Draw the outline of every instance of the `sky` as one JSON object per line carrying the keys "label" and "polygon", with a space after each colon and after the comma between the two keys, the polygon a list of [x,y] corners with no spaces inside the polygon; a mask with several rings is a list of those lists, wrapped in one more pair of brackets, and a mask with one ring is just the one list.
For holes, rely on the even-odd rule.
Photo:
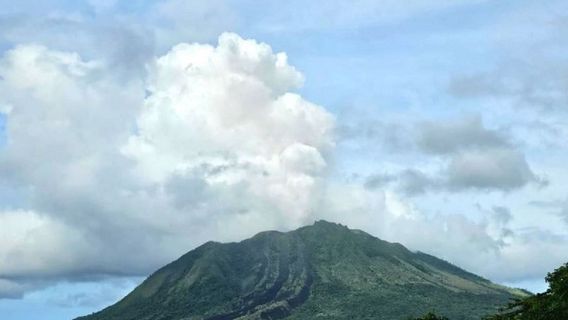
{"label": "sky", "polygon": [[0,1],[0,299],[2,319],[68,319],[94,312],[117,301],[156,269],[206,241],[240,241],[268,228],[285,231],[323,219],[361,229],[385,240],[402,243],[410,249],[430,253],[498,283],[539,292],[546,290],[545,275],[568,260],[568,42],[568,5],[567,1],[489,0],[373,0],[336,1],[168,0]]}

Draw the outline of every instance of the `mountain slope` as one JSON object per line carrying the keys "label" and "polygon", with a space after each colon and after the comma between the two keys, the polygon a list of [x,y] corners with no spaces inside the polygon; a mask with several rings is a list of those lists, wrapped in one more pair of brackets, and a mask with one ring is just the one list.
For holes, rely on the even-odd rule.
{"label": "mountain slope", "polygon": [[208,242],[157,271],[117,304],[89,316],[77,318],[83,320],[167,320],[290,319],[404,319],[434,310],[453,319],[476,319],[495,310],[519,292],[500,286],[427,254],[411,252],[399,244],[386,242],[358,230],[351,230],[343,226],[319,220],[313,225],[286,233],[271,231],[261,233],[243,242],[223,244]]}

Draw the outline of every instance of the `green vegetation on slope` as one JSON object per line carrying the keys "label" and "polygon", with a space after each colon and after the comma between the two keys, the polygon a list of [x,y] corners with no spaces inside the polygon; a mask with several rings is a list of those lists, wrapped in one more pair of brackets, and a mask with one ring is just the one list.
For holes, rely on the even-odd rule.
{"label": "green vegetation on slope", "polygon": [[496,312],[498,306],[505,305],[516,293],[427,254],[410,252],[403,245],[383,241],[363,232],[320,220],[312,225],[288,233],[264,232],[242,242],[223,244],[210,242],[190,252],[156,272],[120,302],[102,311],[79,319],[84,320],[191,320],[308,319],[368,319],[399,320],[418,316],[432,310],[445,315],[451,319],[476,319]]}

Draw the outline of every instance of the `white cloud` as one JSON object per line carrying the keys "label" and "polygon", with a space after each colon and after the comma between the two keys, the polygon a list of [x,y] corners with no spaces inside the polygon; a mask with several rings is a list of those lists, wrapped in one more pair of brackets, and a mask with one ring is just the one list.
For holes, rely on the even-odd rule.
{"label": "white cloud", "polygon": [[[335,181],[327,177],[335,142],[334,132],[335,119],[328,111],[293,92],[303,84],[303,76],[289,64],[285,54],[273,52],[268,45],[227,33],[221,36],[217,45],[179,44],[157,59],[135,59],[137,66],[149,60],[148,73],[120,73],[113,59],[88,60],[78,53],[50,49],[40,45],[21,45],[7,52],[0,61],[0,104],[6,112],[6,144],[0,152],[0,174],[4,183],[21,194],[26,209],[0,211],[0,296],[16,296],[45,284],[39,280],[81,279],[106,275],[144,275],[206,240],[238,240],[265,229],[290,229],[322,217],[367,230],[379,236],[439,255],[485,275],[500,275],[496,269],[484,269],[471,259],[478,253],[505,262],[516,260],[541,238],[519,237],[505,247],[502,230],[508,227],[506,221],[475,222],[460,214],[428,216],[392,192]],[[501,156],[486,164],[488,159],[468,155],[454,165],[469,170],[501,164]],[[470,141],[486,138],[500,140],[478,123],[466,123]],[[528,170],[521,155],[507,154],[523,168]],[[421,176],[408,175],[409,182],[428,183]],[[563,247],[548,240],[550,250]],[[471,143],[486,149],[486,143]],[[453,153],[463,149],[454,145]]]}
{"label": "white cloud", "polygon": [[0,62],[0,102],[13,108],[6,116],[7,143],[0,154],[0,172],[6,184],[21,192],[29,211],[15,210],[0,215],[3,240],[0,244],[0,278],[4,279],[5,295],[13,295],[15,285],[30,289],[38,278],[77,279],[107,274],[146,274],[205,240],[236,240],[268,228],[293,228],[312,220],[327,167],[327,158],[334,146],[334,118],[322,108],[291,92],[302,84],[303,76],[289,65],[285,54],[272,52],[270,46],[232,34],[223,34],[218,45],[180,44],[154,62],[148,79],[125,79],[114,74],[112,65],[104,61],[85,61],[78,54],[51,50],[37,45],[19,46],[6,53]]}
{"label": "white cloud", "polygon": [[415,207],[412,203],[392,192],[379,190],[372,190],[356,185],[331,185],[324,203],[325,218],[343,223],[353,228],[361,229],[388,241],[402,243],[410,249],[422,251],[447,260],[467,270],[499,282],[516,282],[525,279],[542,279],[543,272],[550,271],[565,262],[568,245],[565,234],[557,234],[537,228],[515,228],[512,223],[514,217],[508,209],[501,207],[493,208],[489,214],[478,220],[468,217],[465,212],[445,213],[427,213]]}
{"label": "white cloud", "polygon": [[[207,189],[221,188],[240,189],[243,197],[236,203],[226,201],[225,213],[229,215],[250,203],[263,204],[258,209],[271,211],[272,218],[295,225],[306,220],[312,210],[311,204],[318,187],[318,180],[327,165],[323,157],[333,146],[332,130],[334,125],[334,118],[322,108],[306,101],[299,96],[288,91],[301,85],[303,76],[287,63],[285,54],[274,54],[269,46],[250,40],[244,40],[234,34],[224,34],[219,39],[218,47],[195,44],[180,44],[157,61],[149,86],[150,94],[138,119],[138,131],[123,149],[124,154],[137,162],[136,175],[143,176],[149,181],[160,184],[175,176],[201,176],[204,168],[209,169],[203,178]],[[270,215],[254,210],[247,215]]]}
{"label": "white cloud", "polygon": [[[87,248],[79,232],[50,217],[41,215],[32,211],[13,210],[0,212],[0,224],[2,231],[0,235],[0,298],[19,298],[27,291],[38,289],[47,285],[52,277],[67,272],[73,272],[81,262],[81,258],[88,255]],[[31,275],[30,279],[26,278]]]}
{"label": "white cloud", "polygon": [[72,271],[79,262],[77,255],[82,249],[86,249],[78,231],[72,229],[48,216],[44,216],[32,211],[17,210],[0,212],[0,223],[2,227],[0,253],[0,278],[5,275],[12,277],[31,274],[50,276],[50,271],[54,269]]}

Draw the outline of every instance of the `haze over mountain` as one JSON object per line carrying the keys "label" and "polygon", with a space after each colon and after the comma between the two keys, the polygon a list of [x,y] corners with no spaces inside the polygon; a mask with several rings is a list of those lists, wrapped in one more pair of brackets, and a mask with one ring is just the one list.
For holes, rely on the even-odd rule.
{"label": "haze over mountain", "polygon": [[523,296],[525,292],[500,286],[428,254],[410,251],[400,244],[386,242],[359,230],[353,230],[341,225],[319,220],[313,225],[285,233],[274,231],[262,232],[251,238],[237,243],[208,242],[157,271],[121,301],[99,312],[77,320],[160,320],[203,319],[207,320],[254,319],[403,319],[435,310],[454,319],[476,319],[496,311],[514,296]]}

